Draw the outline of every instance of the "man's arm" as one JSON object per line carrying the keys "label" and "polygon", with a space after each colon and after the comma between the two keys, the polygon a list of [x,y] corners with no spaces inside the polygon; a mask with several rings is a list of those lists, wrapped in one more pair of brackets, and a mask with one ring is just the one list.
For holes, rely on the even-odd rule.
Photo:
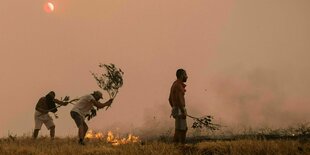
{"label": "man's arm", "polygon": [[57,99],[54,99],[54,102],[60,105],[65,106],[70,102],[65,101],[67,102],[65,102],[61,101]]}
{"label": "man's arm", "polygon": [[102,103],[98,101],[93,100],[91,101],[94,105],[95,106],[100,109],[106,107],[106,106],[110,106],[112,104],[113,100],[114,99],[109,99],[111,100],[106,101],[108,102]]}
{"label": "man's arm", "polygon": [[177,105],[174,105],[182,109],[185,107],[184,91],[183,87],[180,85],[176,85],[175,89],[176,89],[175,94],[176,102],[175,104]]}
{"label": "man's arm", "polygon": [[36,107],[36,110],[40,112],[41,113],[48,113],[49,111],[50,110],[41,109],[43,108]]}
{"label": "man's arm", "polygon": [[184,93],[185,95],[184,89],[181,85],[177,85],[176,87],[176,91],[175,94],[176,92],[176,97],[177,101],[175,106],[179,107],[180,108],[182,113],[183,113],[186,111],[184,110],[185,106],[185,102]]}
{"label": "man's arm", "polygon": [[172,94],[171,93],[173,92],[170,92],[169,99],[168,98],[170,106],[173,107],[172,98]]}

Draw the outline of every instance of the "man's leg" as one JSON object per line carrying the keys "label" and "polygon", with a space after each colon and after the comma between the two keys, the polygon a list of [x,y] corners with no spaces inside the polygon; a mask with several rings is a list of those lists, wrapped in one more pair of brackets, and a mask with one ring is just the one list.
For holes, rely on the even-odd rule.
{"label": "man's leg", "polygon": [[182,143],[182,139],[184,134],[184,130],[186,135],[187,126],[186,123],[186,119],[178,118],[176,118],[175,121],[175,129],[174,142],[177,143]]}
{"label": "man's leg", "polygon": [[178,143],[178,133],[176,132],[178,132],[175,128],[174,138],[173,136],[173,141],[174,143]]}
{"label": "man's leg", "polygon": [[187,124],[186,119],[181,118],[177,118],[176,120],[175,118],[175,131],[174,142],[176,143],[180,143],[185,144],[186,135],[187,129]]}
{"label": "man's leg", "polygon": [[84,121],[83,119],[77,112],[71,111],[70,114],[72,118],[75,122],[78,128],[78,130],[79,144],[85,145],[84,144],[83,140],[84,138],[84,127],[83,123]]}
{"label": "man's leg", "polygon": [[179,123],[180,125],[179,120],[178,118],[175,118],[175,130],[173,142],[175,143],[179,143],[180,142],[179,139]]}
{"label": "man's leg", "polygon": [[84,128],[83,139],[84,139],[86,134],[88,130],[88,127],[85,121],[83,123]]}
{"label": "man's leg", "polygon": [[180,140],[181,136],[180,138],[181,131],[177,129],[175,129],[175,132],[173,142],[176,143],[180,143],[181,142],[181,138]]}
{"label": "man's leg", "polygon": [[80,125],[78,128],[78,133],[79,139],[84,139],[84,130],[85,130],[83,125]]}
{"label": "man's leg", "polygon": [[47,129],[50,130],[50,135],[51,139],[54,139],[55,135],[55,125],[52,118],[48,115],[46,115],[45,122],[44,123]]}
{"label": "man's leg", "polygon": [[39,136],[38,135],[40,129],[34,129],[33,133],[33,137],[32,135],[33,139],[35,139]]}
{"label": "man's leg", "polygon": [[81,124],[78,128],[78,129],[79,143],[82,144],[84,144],[83,139],[84,135],[83,137],[84,133],[84,126],[82,125]]}
{"label": "man's leg", "polygon": [[51,139],[54,139],[55,135],[55,126],[53,126],[49,128],[50,132],[50,135]]}
{"label": "man's leg", "polygon": [[186,136],[187,130],[184,130],[180,131],[180,142],[183,144],[185,144],[186,140]]}
{"label": "man's leg", "polygon": [[40,118],[41,115],[38,115],[36,112],[34,117],[35,123],[35,127],[33,133],[33,137],[32,135],[33,139],[36,139],[38,136],[40,130],[43,124],[43,122]]}
{"label": "man's leg", "polygon": [[186,117],[185,119],[181,119],[180,122],[181,122],[180,125],[181,123],[180,127],[181,125],[180,136],[180,140],[181,144],[185,144],[186,140],[186,134],[188,129],[187,124],[187,122]]}
{"label": "man's leg", "polygon": [[79,136],[79,142],[81,145],[85,145],[84,140],[84,138],[87,132],[88,128],[87,124],[84,122],[79,126],[79,132],[78,130],[79,134],[78,132]]}

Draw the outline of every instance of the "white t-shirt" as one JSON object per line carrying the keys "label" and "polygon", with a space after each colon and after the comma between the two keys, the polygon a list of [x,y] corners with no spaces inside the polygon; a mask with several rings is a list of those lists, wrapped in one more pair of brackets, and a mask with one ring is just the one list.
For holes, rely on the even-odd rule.
{"label": "white t-shirt", "polygon": [[78,101],[74,106],[71,111],[77,112],[78,113],[82,116],[85,117],[85,115],[89,113],[89,111],[93,108],[93,104],[92,100],[96,100],[95,99],[92,95],[88,94],[90,95],[87,95],[80,97]]}

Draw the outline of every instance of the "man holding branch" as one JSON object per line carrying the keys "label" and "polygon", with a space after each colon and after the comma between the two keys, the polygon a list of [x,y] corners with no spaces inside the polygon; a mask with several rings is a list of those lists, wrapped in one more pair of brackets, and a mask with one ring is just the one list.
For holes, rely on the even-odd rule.
{"label": "man holding branch", "polygon": [[176,143],[180,143],[184,144],[185,142],[187,129],[187,124],[186,119],[187,113],[185,107],[185,100],[184,96],[186,91],[185,89],[186,85],[184,84],[187,80],[188,77],[186,71],[183,69],[178,69],[176,73],[177,80],[172,84],[170,92],[169,101],[171,108],[172,106],[172,111],[171,115],[175,120],[175,132],[173,140]]}
{"label": "man holding branch", "polygon": [[84,138],[87,132],[88,128],[88,127],[85,121],[85,118],[93,108],[93,106],[97,107],[99,109],[112,105],[113,99],[111,99],[104,103],[99,102],[99,100],[103,98],[102,95],[103,94],[99,91],[95,91],[91,94],[85,95],[80,98],[77,102],[72,109],[70,113],[72,118],[75,122],[78,128],[79,144],[84,145],[85,145],[84,140]]}
{"label": "man holding branch", "polygon": [[[52,118],[48,113],[49,112],[53,112],[53,113],[57,112],[57,108],[60,106],[66,106],[69,102],[65,101],[70,98],[66,96],[64,101],[61,101],[57,99],[55,99],[55,93],[54,91],[50,91],[46,96],[40,98],[35,108],[35,117],[34,115],[35,123],[35,128],[33,134],[33,138],[36,139],[41,128],[44,123],[48,130],[50,130],[50,135],[51,139],[53,139],[55,135],[55,125]],[[60,105],[56,107],[56,104]]]}

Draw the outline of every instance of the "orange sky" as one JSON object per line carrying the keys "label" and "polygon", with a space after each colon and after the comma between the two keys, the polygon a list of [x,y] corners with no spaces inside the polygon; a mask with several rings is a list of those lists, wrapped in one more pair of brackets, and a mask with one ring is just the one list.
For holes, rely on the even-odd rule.
{"label": "orange sky", "polygon": [[[0,83],[0,96],[1,100],[0,135],[4,136],[11,132],[20,135],[32,132],[34,107],[38,99],[49,91],[54,90],[57,97],[68,95],[75,97],[83,95],[99,89],[89,71],[98,71],[98,63],[113,63],[124,70],[124,83],[112,107],[107,111],[99,111],[98,116],[88,123],[90,128],[101,129],[119,127],[133,129],[146,125],[151,128],[150,121],[155,118],[160,127],[173,125],[173,120],[169,119],[169,106],[167,100],[171,83],[175,80],[175,70],[181,67],[186,69],[189,75],[186,98],[189,113],[196,115],[212,114],[222,122],[229,125],[276,126],[308,121],[310,117],[308,89],[310,85],[309,61],[310,39],[310,14],[309,10],[310,2],[306,0],[293,1],[287,0],[258,1],[236,0],[217,1],[207,0],[94,0],[90,1],[78,0],[54,0],[55,12],[48,14],[44,12],[43,6],[47,1],[41,0],[33,2],[10,0],[2,0],[0,4],[0,68],[1,72]],[[57,135],[76,135],[75,125],[69,115],[72,105],[58,109],[59,119],[55,120]],[[43,126],[43,133],[47,131]]]}

